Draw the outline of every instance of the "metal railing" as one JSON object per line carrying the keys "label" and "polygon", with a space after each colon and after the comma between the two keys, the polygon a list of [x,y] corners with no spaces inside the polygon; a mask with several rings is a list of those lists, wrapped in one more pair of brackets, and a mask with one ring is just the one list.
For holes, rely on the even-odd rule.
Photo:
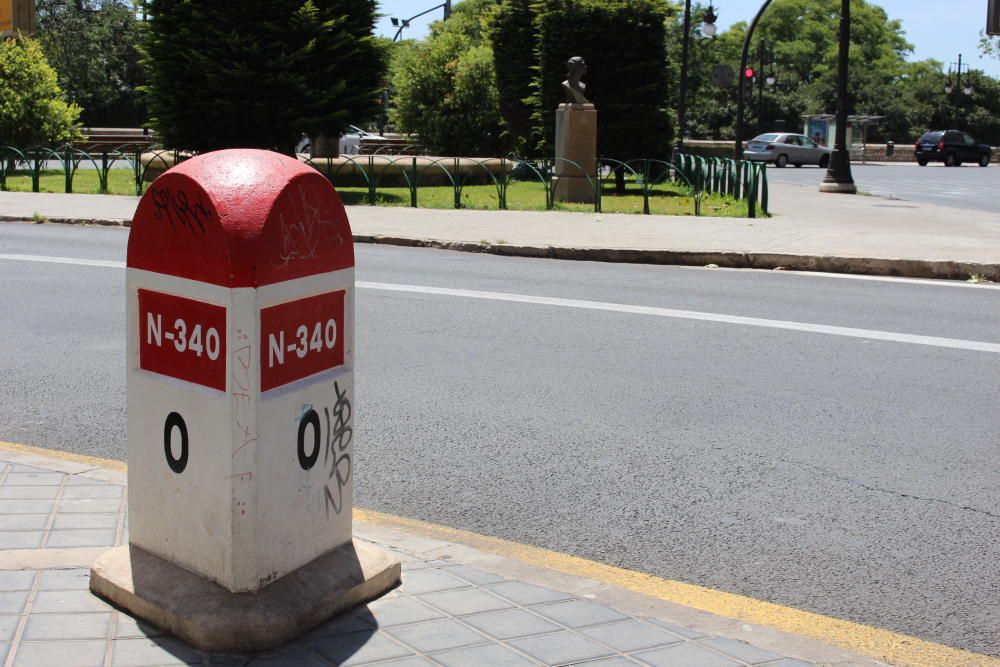
{"label": "metal railing", "polygon": [[[498,209],[507,210],[510,187],[517,183],[536,183],[541,186],[547,211],[557,206],[557,179],[566,176],[583,178],[591,192],[594,212],[602,212],[607,185],[625,183],[629,194],[642,196],[642,213],[651,214],[650,200],[670,188],[681,188],[691,196],[694,216],[702,215],[702,203],[705,196],[716,195],[735,201],[746,201],[749,218],[768,214],[767,168],[761,163],[721,158],[707,158],[684,154],[674,162],[647,158],[625,161],[606,158],[594,159],[585,164],[560,158],[535,160],[510,157],[484,159],[371,154],[342,156],[338,158],[299,158],[319,171],[335,184],[353,181],[365,190],[364,199],[369,205],[379,205],[379,189],[403,187],[409,193],[409,206],[418,208],[420,188],[445,187],[452,189],[454,208],[463,208],[462,191],[471,185],[491,185],[496,191]],[[99,193],[108,193],[108,177],[113,169],[128,169],[134,180],[136,194],[141,195],[145,185],[155,175],[192,156],[188,153],[141,145],[125,145],[91,153],[66,144],[57,147],[35,146],[25,149],[0,145],[0,190],[7,190],[7,179],[14,174],[29,174],[33,192],[40,192],[42,171],[63,171],[65,193],[73,192],[74,179],[81,166],[96,169]],[[390,179],[397,185],[385,185]]]}

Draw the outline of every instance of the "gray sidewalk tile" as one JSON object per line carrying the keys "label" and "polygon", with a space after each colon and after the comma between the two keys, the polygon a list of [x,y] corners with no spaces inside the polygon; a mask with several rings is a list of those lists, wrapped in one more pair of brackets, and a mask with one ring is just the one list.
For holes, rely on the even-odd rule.
{"label": "gray sidewalk tile", "polygon": [[303,640],[307,642],[314,639],[346,633],[370,631],[377,626],[377,620],[366,607],[352,612],[340,615],[313,629],[303,635]]}
{"label": "gray sidewalk tile", "polygon": [[814,664],[790,658],[785,658],[774,662],[766,663],[766,667],[816,667]]}
{"label": "gray sidewalk tile", "polygon": [[43,533],[42,531],[0,531],[0,548],[5,549],[33,549],[38,548],[41,544]]}
{"label": "gray sidewalk tile", "polygon": [[120,486],[109,484],[104,485],[76,485],[71,488],[65,488],[62,497],[65,499],[120,499],[123,493],[124,488]]}
{"label": "gray sidewalk tile", "polygon": [[705,637],[705,633],[673,624],[660,619],[650,618],[641,619],[656,625],[671,632],[687,639],[695,639]]}
{"label": "gray sidewalk tile", "polygon": [[4,487],[17,486],[35,485],[48,486],[57,486],[61,485],[64,477],[63,473],[45,471],[41,472],[13,472],[9,473],[4,481]]}
{"label": "gray sidewalk tile", "polygon": [[560,627],[536,615],[521,609],[509,609],[499,611],[463,617],[464,622],[498,639],[503,640],[557,631]]}
{"label": "gray sidewalk tile", "polygon": [[201,665],[202,658],[201,654],[175,639],[164,637],[153,639],[140,638],[136,639],[115,639],[113,642],[111,667],[146,667],[150,665]]}
{"label": "gray sidewalk tile", "polygon": [[5,500],[1,508],[3,513],[8,515],[17,514],[43,514],[47,516],[51,513],[54,506],[54,501],[48,500]]}
{"label": "gray sidewalk tile", "polygon": [[39,590],[85,590],[89,589],[89,569],[85,568],[73,568],[75,569],[53,570],[48,570],[40,572]]}
{"label": "gray sidewalk tile", "polygon": [[577,628],[628,619],[628,617],[608,607],[597,603],[579,599],[568,601],[536,606],[532,610],[556,622],[571,628]]}
{"label": "gray sidewalk tile", "polygon": [[697,643],[710,647],[726,655],[747,663],[756,664],[779,659],[785,657],[741,641],[718,637],[700,639]]}
{"label": "gray sidewalk tile", "polygon": [[72,513],[68,514],[58,514],[51,529],[55,530],[72,529],[116,529],[119,515],[115,513],[93,514],[83,514]]}
{"label": "gray sidewalk tile", "polygon": [[94,547],[101,546],[113,546],[116,538],[116,529],[67,529],[65,530],[55,530],[50,532],[46,544],[46,548]]}
{"label": "gray sidewalk tile", "polygon": [[[45,528],[49,517],[49,513],[27,513],[23,514],[8,514],[0,515],[0,530],[41,530]],[[0,511],[7,512],[8,504],[6,500],[0,508]]]}
{"label": "gray sidewalk tile", "polygon": [[387,633],[421,653],[425,653],[485,643],[489,640],[453,619],[441,619],[421,623],[402,626],[388,630]]}
{"label": "gray sidewalk tile", "polygon": [[70,475],[66,480],[65,484],[67,487],[72,486],[101,486],[109,484],[109,483],[102,480],[85,477],[78,475]]}
{"label": "gray sidewalk tile", "polygon": [[369,604],[369,608],[375,617],[378,627],[390,627],[403,624],[429,620],[444,617],[441,613],[431,608],[414,598],[408,597],[395,597],[377,600]]}
{"label": "gray sidewalk tile", "polygon": [[31,614],[28,618],[24,636],[24,641],[46,640],[106,639],[111,616],[109,612],[99,613],[51,614]]}
{"label": "gray sidewalk tile", "polygon": [[485,589],[523,606],[572,599],[573,595],[517,581],[510,581],[486,586]]}
{"label": "gray sidewalk tile", "polygon": [[556,633],[511,640],[509,644],[546,664],[560,664],[592,660],[613,655],[613,651],[597,644],[576,633],[564,630]]}
{"label": "gray sidewalk tile", "polygon": [[10,649],[10,644],[6,643],[0,643],[0,664],[4,664]]}
{"label": "gray sidewalk tile", "polygon": [[10,472],[15,473],[44,473],[51,474],[55,472],[49,469],[26,465],[27,464],[12,463]]}
{"label": "gray sidewalk tile", "polygon": [[60,501],[59,513],[119,513],[121,501],[118,499],[99,499],[77,498],[71,498]]}
{"label": "gray sidewalk tile", "polygon": [[12,591],[29,590],[33,587],[36,573],[31,570],[22,570],[18,571],[0,571],[0,591]]}
{"label": "gray sidewalk tile", "polygon": [[111,607],[88,590],[73,590],[69,591],[38,591],[32,609],[32,613],[66,613],[100,611],[109,611]]}
{"label": "gray sidewalk tile", "polygon": [[582,634],[607,645],[621,652],[626,653],[683,642],[684,638],[652,625],[629,618],[629,620],[584,628],[580,630]]}
{"label": "gray sidewalk tile", "polygon": [[25,607],[29,595],[29,591],[4,591],[0,593],[0,614],[21,614]]}
{"label": "gray sidewalk tile", "polygon": [[[18,626],[23,617],[19,615],[10,615],[4,614],[0,616],[0,642],[8,642],[12,641]],[[0,660],[1,665],[3,660]]]}
{"label": "gray sidewalk tile", "polygon": [[635,667],[638,663],[622,656],[614,656],[614,657],[596,660],[586,663],[586,667]]}
{"label": "gray sidewalk tile", "polygon": [[66,667],[70,665],[74,667],[103,667],[106,648],[106,640],[88,640],[86,641],[60,641],[22,642],[16,651],[13,667]]}
{"label": "gray sidewalk tile", "polygon": [[122,612],[117,612],[116,638],[153,638],[163,636],[164,632],[154,626],[138,620]]}
{"label": "gray sidewalk tile", "polygon": [[276,654],[272,654],[256,657],[247,663],[247,667],[329,667],[329,663],[314,654],[298,648],[289,648]]}
{"label": "gray sidewalk tile", "polygon": [[471,583],[449,574],[445,570],[433,569],[411,572],[403,579],[402,588],[404,593],[412,595],[470,587]]}
{"label": "gray sidewalk tile", "polygon": [[459,590],[427,594],[418,597],[448,614],[456,616],[499,610],[515,606],[509,602],[480,589],[461,589]]}
{"label": "gray sidewalk tile", "polygon": [[418,656],[408,657],[377,663],[377,667],[437,667],[437,663],[430,661],[429,659]]}
{"label": "gray sidewalk tile", "polygon": [[311,643],[310,648],[326,659],[339,665],[357,665],[380,660],[386,660],[414,655],[415,653],[381,633],[367,632],[351,633],[323,639]]}
{"label": "gray sidewalk tile", "polygon": [[694,643],[685,643],[633,654],[632,657],[654,667],[738,667],[740,663],[720,655]]}
{"label": "gray sidewalk tile", "polygon": [[58,494],[60,486],[36,486],[4,486],[0,487],[0,500],[17,499],[36,499],[53,500]]}
{"label": "gray sidewalk tile", "polygon": [[464,565],[457,565],[447,569],[449,574],[456,575],[469,582],[478,585],[482,585],[507,581],[506,577],[491,573]]}
{"label": "gray sidewalk tile", "polygon": [[433,654],[433,659],[447,667],[468,667],[476,665],[495,667],[534,667],[535,663],[509,649],[497,644],[490,644],[446,651]]}

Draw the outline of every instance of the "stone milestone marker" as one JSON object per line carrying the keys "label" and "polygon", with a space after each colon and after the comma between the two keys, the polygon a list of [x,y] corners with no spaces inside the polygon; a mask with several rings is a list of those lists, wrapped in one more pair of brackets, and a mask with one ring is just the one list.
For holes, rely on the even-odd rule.
{"label": "stone milestone marker", "polygon": [[556,111],[556,123],[554,197],[556,201],[578,203],[593,203],[595,199],[594,189],[596,185],[597,167],[597,109],[585,98],[586,86],[580,79],[586,72],[586,65],[582,57],[572,57],[567,63],[567,80],[562,83],[567,101],[559,105]]}
{"label": "stone milestone marker", "polygon": [[140,201],[129,236],[126,279],[129,544],[102,554],[91,570],[91,591],[206,651],[239,651],[271,649],[339,612],[378,596],[400,580],[400,563],[387,553],[352,539],[354,402],[355,294],[353,239],[344,207],[330,183],[316,171],[280,154],[255,150],[227,150],[191,158],[159,176]]}

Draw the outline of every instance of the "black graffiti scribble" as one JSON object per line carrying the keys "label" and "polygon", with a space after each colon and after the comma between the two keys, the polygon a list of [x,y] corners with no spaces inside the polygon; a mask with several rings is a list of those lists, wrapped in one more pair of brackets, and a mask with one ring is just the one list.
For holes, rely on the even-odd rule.
{"label": "black graffiti scribble", "polygon": [[328,481],[336,477],[336,491],[331,490],[332,481],[327,482],[324,486],[326,516],[329,520],[331,506],[336,514],[340,514],[343,508],[343,489],[351,478],[351,461],[349,453],[345,452],[352,440],[354,430],[350,424],[352,413],[351,404],[344,389],[342,392],[335,381],[335,392],[337,399],[332,411],[334,419],[332,430],[330,421],[331,415],[329,408],[324,408],[328,436],[324,456],[324,466],[330,465]]}
{"label": "black graffiti scribble", "polygon": [[205,233],[205,225],[211,217],[211,212],[200,202],[200,195],[195,205],[190,203],[186,192],[174,192],[167,188],[151,188],[151,195],[154,206],[154,214],[157,220],[161,221],[165,218],[175,232],[178,225],[187,229],[197,236]]}

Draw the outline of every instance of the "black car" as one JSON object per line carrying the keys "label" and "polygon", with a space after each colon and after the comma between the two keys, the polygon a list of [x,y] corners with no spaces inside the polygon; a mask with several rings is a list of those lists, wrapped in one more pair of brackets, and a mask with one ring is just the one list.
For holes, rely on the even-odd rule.
{"label": "black car", "polygon": [[988,166],[991,160],[992,151],[989,145],[977,143],[975,139],[965,132],[954,130],[946,131],[931,131],[924,133],[916,143],[915,148],[915,153],[917,161],[920,166],[925,166],[931,161],[943,162],[947,166],[959,166],[964,162],[976,162],[982,167]]}

